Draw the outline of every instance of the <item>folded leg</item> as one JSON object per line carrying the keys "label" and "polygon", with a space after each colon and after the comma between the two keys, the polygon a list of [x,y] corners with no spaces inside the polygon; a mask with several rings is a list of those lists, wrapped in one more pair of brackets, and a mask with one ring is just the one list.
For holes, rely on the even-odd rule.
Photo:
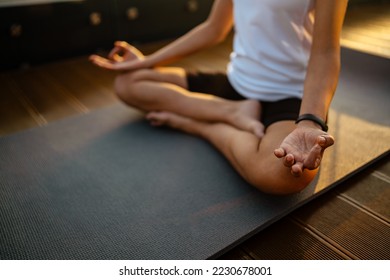
{"label": "folded leg", "polygon": [[129,105],[133,106],[148,112],[153,111],[167,111],[198,120],[206,122],[221,122],[229,124],[239,129],[253,133],[259,137],[263,136],[263,126],[259,120],[260,112],[260,103],[254,100],[232,101],[208,94],[193,92],[188,90],[185,71],[181,68],[165,67],[166,68],[146,69],[142,69],[137,71],[125,73],[117,77],[115,83],[116,92],[120,99]]}
{"label": "folded leg", "polygon": [[155,124],[159,125],[163,124],[182,131],[199,136],[207,140],[217,148],[229,161],[235,169],[247,182],[264,192],[274,194],[289,194],[298,192],[307,186],[313,179],[317,171],[315,170],[305,170],[301,176],[297,177],[292,175],[290,169],[283,164],[283,160],[278,158],[274,155],[274,151],[280,144],[286,136],[294,130],[295,126],[294,121],[282,121],[274,123],[268,127],[262,140],[248,132],[240,130],[234,127],[224,123],[208,123],[198,121],[167,112],[154,112],[148,114],[148,118]]}

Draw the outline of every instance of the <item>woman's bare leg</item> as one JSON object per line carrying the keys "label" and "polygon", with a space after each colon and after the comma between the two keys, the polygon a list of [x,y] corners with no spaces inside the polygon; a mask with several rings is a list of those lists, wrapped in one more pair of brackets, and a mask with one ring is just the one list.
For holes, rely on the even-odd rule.
{"label": "woman's bare leg", "polygon": [[153,111],[167,111],[198,120],[206,122],[221,122],[229,124],[241,130],[250,132],[258,137],[263,137],[263,125],[260,123],[259,118],[261,108],[259,102],[253,100],[233,101],[220,98],[212,95],[192,92],[188,91],[188,87],[184,69],[180,68],[166,67],[167,68],[145,69],[137,71],[123,74],[117,77],[115,83],[115,89],[120,99],[130,105],[148,112]]}
{"label": "woman's bare leg", "polygon": [[280,144],[283,140],[295,127],[294,121],[284,121],[275,123],[268,127],[264,137],[260,139],[252,134],[223,123],[207,123],[198,121],[167,112],[152,112],[147,115],[147,118],[157,125],[166,125],[203,138],[207,140],[211,143],[223,154],[242,177],[252,185],[264,192],[275,194],[289,194],[297,192],[306,187],[313,179],[317,171],[315,170],[305,170],[300,177],[296,177],[291,174],[290,169],[284,166],[281,159],[276,158],[273,152]]}

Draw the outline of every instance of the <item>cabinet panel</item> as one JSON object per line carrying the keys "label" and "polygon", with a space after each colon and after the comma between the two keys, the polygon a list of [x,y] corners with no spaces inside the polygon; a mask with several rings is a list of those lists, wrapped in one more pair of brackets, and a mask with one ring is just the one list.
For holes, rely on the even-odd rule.
{"label": "cabinet panel", "polygon": [[108,1],[84,1],[78,2],[35,5],[29,6],[9,7],[0,9],[0,30],[1,50],[0,54],[1,64],[1,68],[6,68],[19,65],[22,63],[37,63],[53,59],[80,54],[93,50],[98,47],[105,47],[112,43],[115,37],[112,31],[114,29],[113,12],[112,7]]}
{"label": "cabinet panel", "polygon": [[120,40],[137,41],[143,42],[176,37],[183,34],[206,19],[212,6],[213,0],[166,0],[162,1],[144,0],[118,0],[117,11],[116,17],[118,21],[118,36]]}

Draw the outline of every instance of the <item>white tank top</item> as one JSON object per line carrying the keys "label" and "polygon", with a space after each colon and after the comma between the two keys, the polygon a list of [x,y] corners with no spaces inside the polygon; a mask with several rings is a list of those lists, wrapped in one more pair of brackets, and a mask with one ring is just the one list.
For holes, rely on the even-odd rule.
{"label": "white tank top", "polygon": [[248,98],[266,101],[275,101],[291,97],[302,98],[304,81],[310,53],[314,20],[314,0],[233,0],[234,6],[235,35],[231,59],[227,69],[228,78],[233,87],[242,95]]}

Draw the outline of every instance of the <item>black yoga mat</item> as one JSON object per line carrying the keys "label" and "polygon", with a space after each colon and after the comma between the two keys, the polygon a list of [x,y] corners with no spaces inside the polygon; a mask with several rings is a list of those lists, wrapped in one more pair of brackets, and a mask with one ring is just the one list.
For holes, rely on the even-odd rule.
{"label": "black yoga mat", "polygon": [[214,258],[338,183],[389,150],[390,116],[385,104],[389,104],[389,83],[386,77],[379,77],[388,64],[387,60],[345,50],[343,54],[345,64],[354,63],[359,60],[364,60],[366,65],[359,67],[344,67],[339,89],[329,120],[331,131],[336,137],[336,145],[327,152],[318,177],[309,187],[299,194],[285,197],[277,197],[264,194],[245,183],[218,152],[204,140],[166,128],[152,128],[143,118],[142,113],[119,104],[82,116],[74,117],[53,123],[43,128],[37,128],[0,138],[0,259],[199,259]]}

